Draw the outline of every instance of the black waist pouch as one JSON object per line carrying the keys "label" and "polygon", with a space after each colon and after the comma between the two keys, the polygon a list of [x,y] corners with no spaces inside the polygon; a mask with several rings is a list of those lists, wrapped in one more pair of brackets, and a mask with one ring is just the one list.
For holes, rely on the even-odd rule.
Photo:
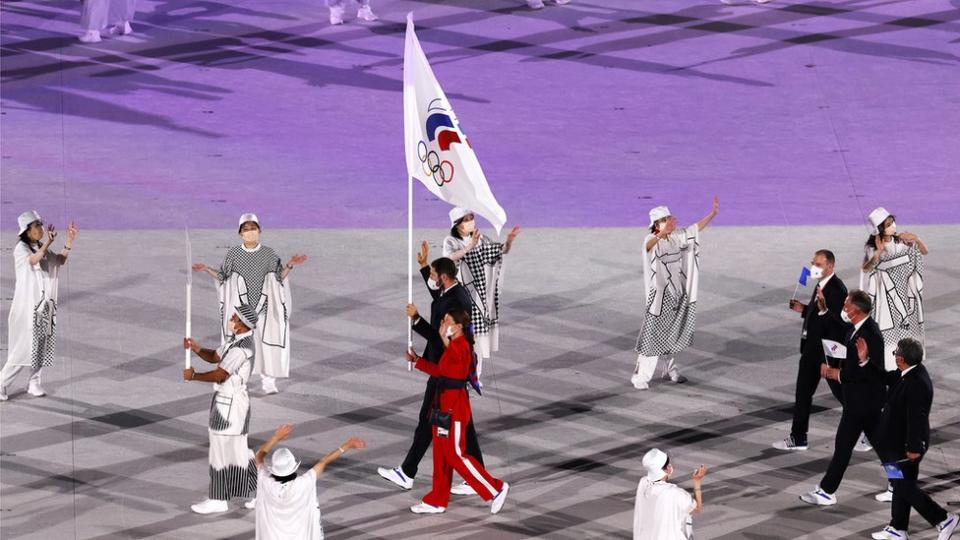
{"label": "black waist pouch", "polygon": [[433,409],[431,412],[431,424],[436,426],[442,429],[449,430],[451,425],[451,413],[447,412],[443,412],[438,409]]}

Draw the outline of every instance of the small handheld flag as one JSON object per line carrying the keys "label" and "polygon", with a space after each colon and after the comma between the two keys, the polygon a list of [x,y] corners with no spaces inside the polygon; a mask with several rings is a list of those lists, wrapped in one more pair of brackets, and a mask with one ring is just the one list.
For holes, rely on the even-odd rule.
{"label": "small handheld flag", "polygon": [[889,463],[884,463],[882,464],[887,477],[887,478],[891,480],[896,479],[903,479],[904,477],[903,472],[898,462],[891,462]]}
{"label": "small handheld flag", "polygon": [[805,287],[807,284],[807,279],[810,277],[811,273],[810,269],[807,267],[803,267],[800,274],[797,285],[796,284],[794,292],[790,298],[795,299],[800,285]]}

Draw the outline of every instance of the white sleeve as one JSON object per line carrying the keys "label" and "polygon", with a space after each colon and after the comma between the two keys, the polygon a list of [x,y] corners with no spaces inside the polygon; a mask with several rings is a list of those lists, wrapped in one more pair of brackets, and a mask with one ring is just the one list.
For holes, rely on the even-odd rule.
{"label": "white sleeve", "polygon": [[692,513],[696,505],[695,499],[686,491],[678,486],[675,486],[673,497],[676,504],[681,513],[688,514]]}
{"label": "white sleeve", "polygon": [[228,351],[224,357],[222,357],[218,367],[231,375],[237,372],[246,358],[242,350],[238,348],[233,348]]}
{"label": "white sleeve", "polygon": [[29,259],[32,254],[24,242],[18,242],[13,251],[15,266],[15,268],[22,265],[29,266]]}
{"label": "white sleeve", "polygon": [[443,241],[442,252],[443,257],[449,257],[455,252],[461,249],[458,241],[455,237],[451,236],[447,236]]}

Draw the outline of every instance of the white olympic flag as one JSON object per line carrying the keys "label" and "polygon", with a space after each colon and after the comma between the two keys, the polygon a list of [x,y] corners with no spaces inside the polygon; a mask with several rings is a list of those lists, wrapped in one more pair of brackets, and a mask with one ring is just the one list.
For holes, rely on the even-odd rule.
{"label": "white olympic flag", "polygon": [[455,114],[436,78],[415,34],[412,13],[407,15],[407,23],[404,56],[404,123],[406,160],[409,176],[420,181],[437,197],[453,205],[467,209],[487,219],[495,228],[499,234],[506,221],[506,214],[493,195],[477,158],[460,126]]}

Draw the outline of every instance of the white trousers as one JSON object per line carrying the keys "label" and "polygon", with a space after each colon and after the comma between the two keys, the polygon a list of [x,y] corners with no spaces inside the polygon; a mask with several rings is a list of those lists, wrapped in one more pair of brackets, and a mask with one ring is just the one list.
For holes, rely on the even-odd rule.
{"label": "white trousers", "polygon": [[641,384],[648,384],[658,372],[664,377],[675,381],[679,376],[679,372],[673,355],[665,356],[650,356],[638,355],[637,362],[633,378],[634,381]]}
{"label": "white trousers", "polygon": [[[343,9],[346,3],[346,0],[327,0],[327,7],[335,7]],[[369,6],[370,0],[353,0],[358,4],[362,6]]]}
{"label": "white trousers", "polygon": [[24,368],[29,368],[30,370],[29,384],[40,384],[42,367],[33,370],[31,366],[19,365],[13,365],[8,361],[7,363],[0,372],[0,388],[5,390],[14,380],[19,373]]}
{"label": "white trousers", "polygon": [[119,24],[132,21],[135,11],[135,0],[83,0],[83,5],[81,19],[81,29],[88,31],[99,31],[112,24]]}

